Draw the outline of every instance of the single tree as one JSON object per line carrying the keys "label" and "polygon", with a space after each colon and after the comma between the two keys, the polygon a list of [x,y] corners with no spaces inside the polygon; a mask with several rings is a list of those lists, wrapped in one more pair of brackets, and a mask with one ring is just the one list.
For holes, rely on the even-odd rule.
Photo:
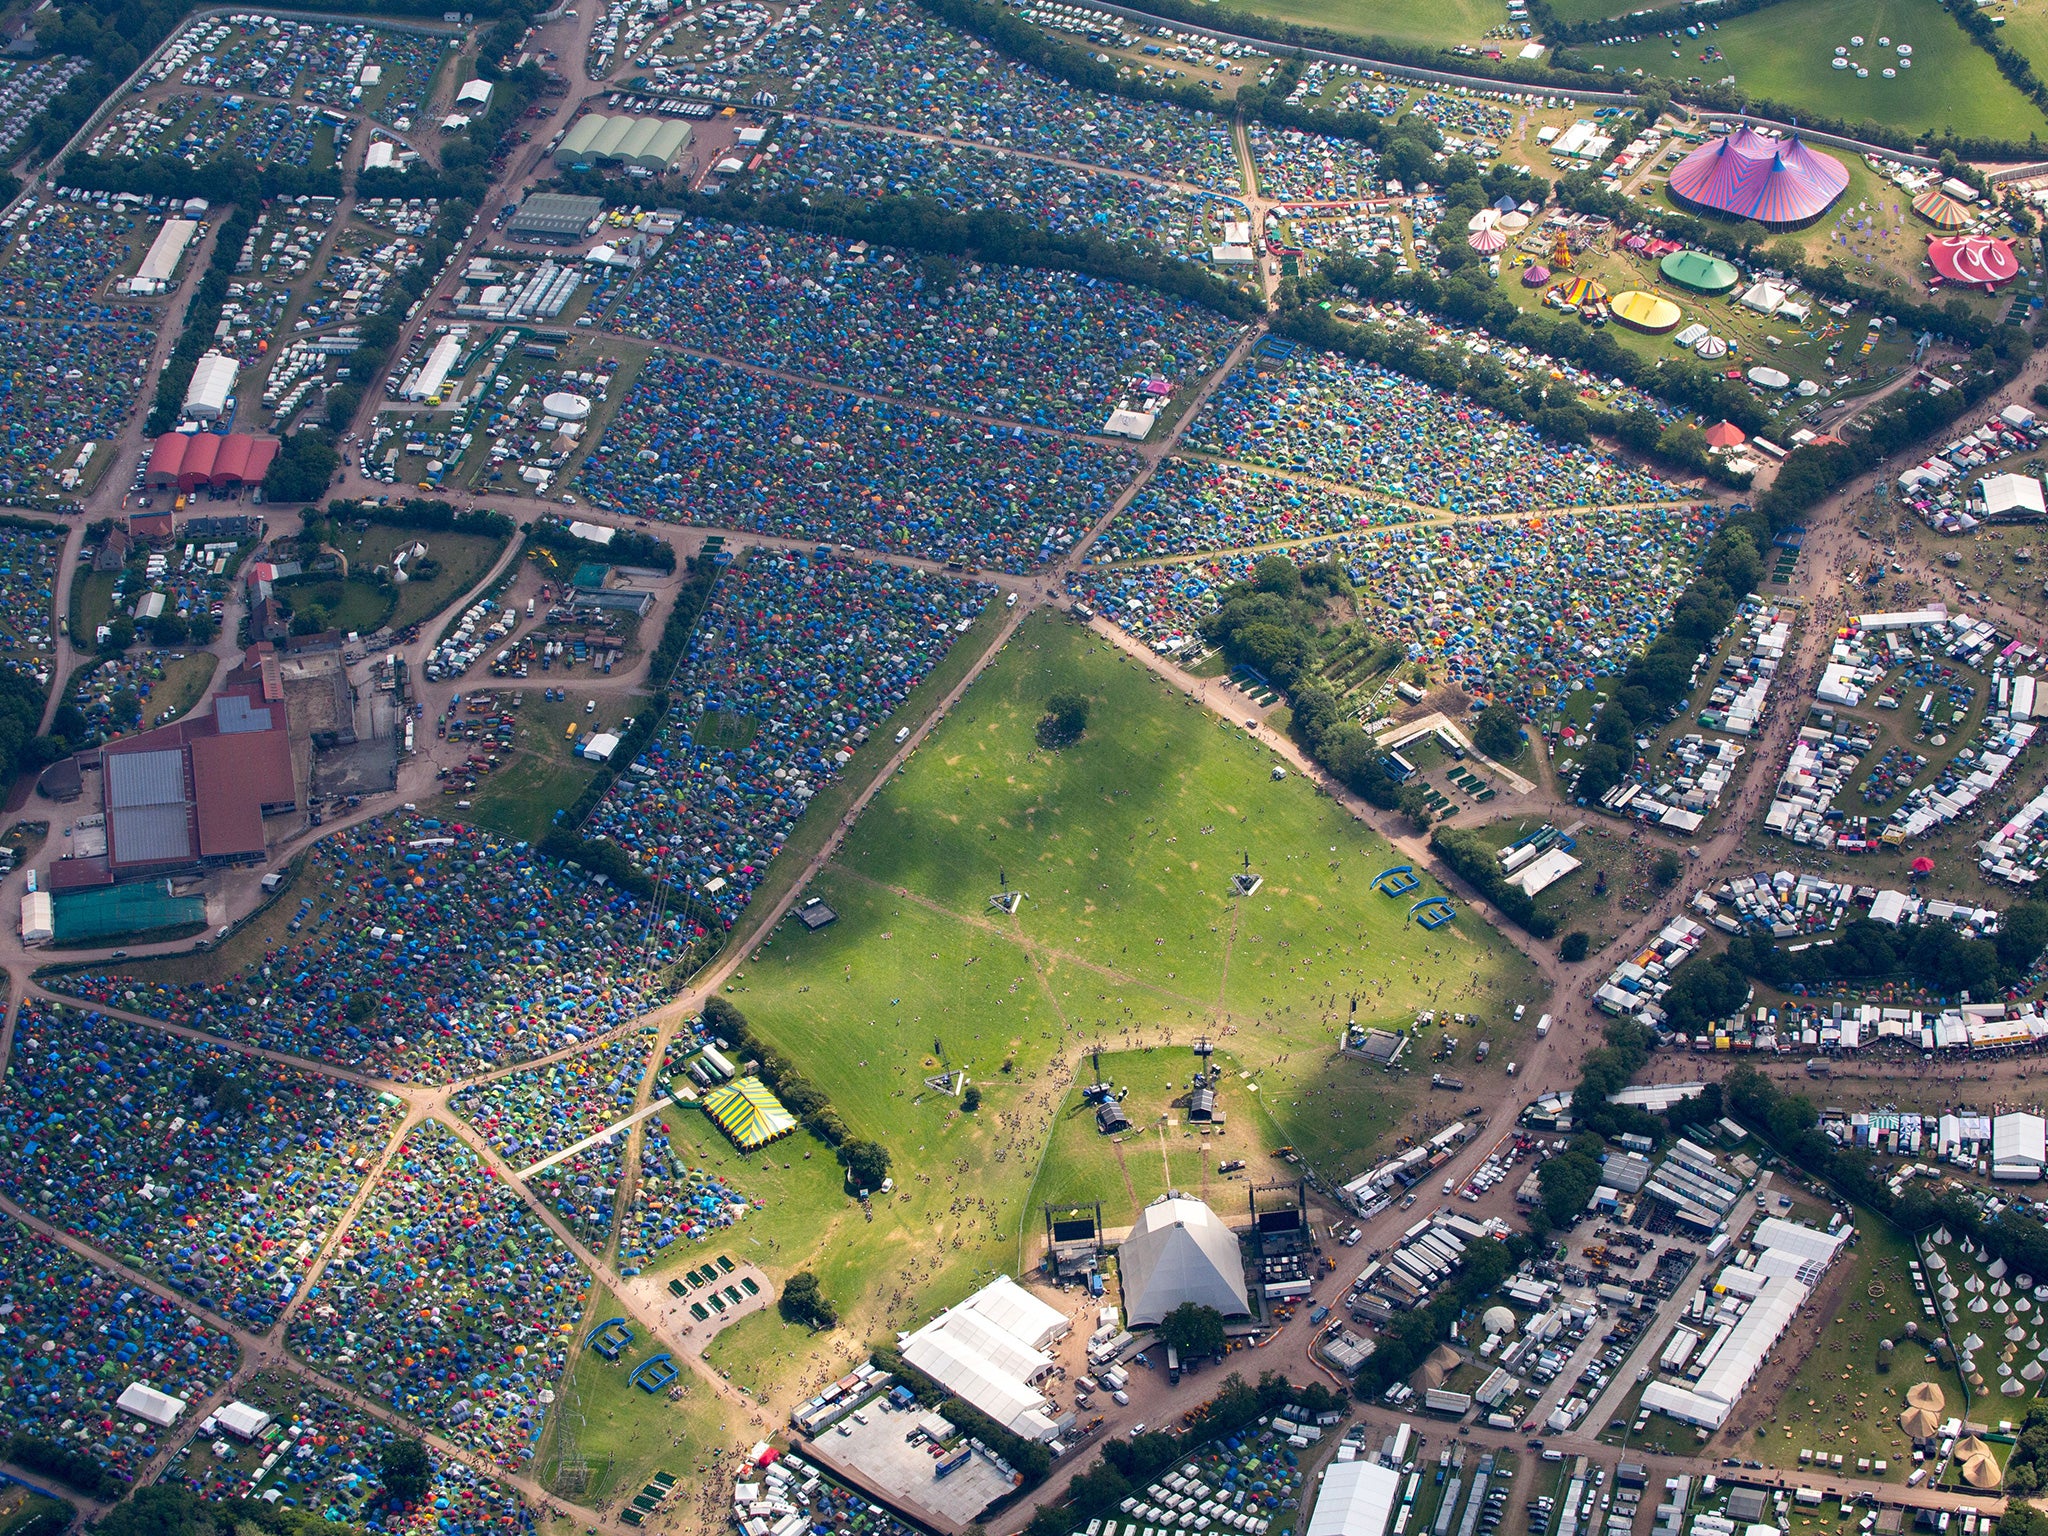
{"label": "single tree", "polygon": [[822,1292],[816,1276],[808,1271],[799,1271],[787,1281],[778,1300],[778,1311],[786,1321],[821,1331],[836,1327],[838,1320],[836,1307]]}
{"label": "single tree", "polygon": [[838,1155],[853,1185],[859,1190],[878,1191],[889,1174],[891,1161],[888,1150],[873,1141],[854,1139],[841,1144]]}
{"label": "single tree", "polygon": [[966,1113],[973,1113],[979,1110],[982,1099],[981,1091],[977,1085],[970,1084],[965,1089],[962,1095],[961,1104],[962,1111]]}
{"label": "single tree", "polygon": [[1224,1318],[1218,1309],[1192,1302],[1184,1302],[1163,1316],[1155,1331],[1160,1342],[1175,1349],[1184,1360],[1219,1356],[1224,1352],[1225,1338]]}
{"label": "single tree", "polygon": [[1565,934],[1559,945],[1559,954],[1561,959],[1569,963],[1576,963],[1584,960],[1589,952],[1590,944],[1589,936],[1584,931],[1574,930]]}
{"label": "single tree", "polygon": [[422,1500],[430,1489],[432,1472],[429,1455],[422,1441],[410,1438],[396,1438],[382,1445],[378,1452],[380,1482],[387,1494],[395,1500],[409,1504]]}
{"label": "single tree", "polygon": [[1048,699],[1046,711],[1037,724],[1036,739],[1042,747],[1056,750],[1070,745],[1079,740],[1086,729],[1089,707],[1088,696],[1074,691],[1064,690],[1055,693]]}
{"label": "single tree", "polygon": [[1512,710],[1501,704],[1492,704],[1479,714],[1473,724],[1473,738],[1480,751],[1492,758],[1505,760],[1513,757],[1519,752],[1521,744],[1521,727]]}

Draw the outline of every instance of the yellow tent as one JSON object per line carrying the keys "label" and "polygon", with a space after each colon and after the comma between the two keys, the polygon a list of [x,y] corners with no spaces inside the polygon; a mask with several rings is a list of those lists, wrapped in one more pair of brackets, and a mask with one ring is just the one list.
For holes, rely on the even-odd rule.
{"label": "yellow tent", "polygon": [[711,1091],[703,1100],[706,1111],[741,1150],[751,1151],[794,1130],[798,1122],[759,1078],[749,1075]]}
{"label": "yellow tent", "polygon": [[1910,1388],[1907,1394],[1907,1402],[1912,1406],[1938,1413],[1945,1408],[1945,1394],[1939,1385],[1930,1381],[1922,1381]]}
{"label": "yellow tent", "polygon": [[1961,1474],[1965,1482],[1976,1489],[1990,1489],[1999,1486],[2002,1481],[2002,1474],[1994,1458],[1987,1453],[1972,1457],[1963,1464]]}
{"label": "yellow tent", "polygon": [[1938,1431],[1939,1421],[1930,1410],[1919,1407],[1909,1407],[1899,1417],[1900,1428],[1912,1439],[1918,1441],[1932,1438]]}
{"label": "yellow tent", "polygon": [[1610,306],[1614,318],[1636,330],[1656,334],[1667,332],[1676,327],[1682,317],[1680,308],[1669,300],[1641,290],[1629,290],[1613,296]]}

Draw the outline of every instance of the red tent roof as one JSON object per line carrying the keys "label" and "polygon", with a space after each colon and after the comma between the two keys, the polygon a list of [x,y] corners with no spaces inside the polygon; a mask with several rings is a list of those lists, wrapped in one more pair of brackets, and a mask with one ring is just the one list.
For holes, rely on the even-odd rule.
{"label": "red tent roof", "polygon": [[154,484],[189,492],[204,487],[219,489],[260,482],[277,453],[278,440],[237,433],[224,436],[210,433],[187,434],[172,432],[158,438],[152,448],[148,471]]}
{"label": "red tent roof", "polygon": [[1692,204],[1776,227],[1796,225],[1817,217],[1845,191],[1850,177],[1839,161],[1808,148],[1797,136],[1778,140],[1745,125],[1736,134],[1712,138],[1691,151],[1670,174],[1669,191]]}
{"label": "red tent roof", "polygon": [[1729,422],[1724,420],[1705,430],[1704,437],[1711,447],[1724,448],[1739,446],[1747,440],[1745,432]]}
{"label": "red tent roof", "polygon": [[2016,277],[2020,269],[2010,241],[1986,235],[1931,237],[1929,241],[1929,259],[1939,274],[1950,281],[1994,287]]}

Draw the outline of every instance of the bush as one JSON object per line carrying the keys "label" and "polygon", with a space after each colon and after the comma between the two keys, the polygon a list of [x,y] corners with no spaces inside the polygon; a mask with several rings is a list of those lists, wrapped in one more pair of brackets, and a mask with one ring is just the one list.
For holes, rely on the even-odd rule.
{"label": "bush", "polygon": [[84,1493],[105,1500],[117,1499],[126,1489],[126,1482],[105,1469],[89,1455],[54,1442],[18,1431],[7,1442],[7,1459],[28,1470],[42,1473]]}

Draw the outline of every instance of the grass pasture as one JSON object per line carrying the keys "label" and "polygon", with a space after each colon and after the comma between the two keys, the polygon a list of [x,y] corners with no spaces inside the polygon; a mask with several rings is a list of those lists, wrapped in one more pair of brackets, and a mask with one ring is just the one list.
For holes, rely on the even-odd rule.
{"label": "grass pasture", "polygon": [[[2045,127],[2043,115],[2000,75],[1989,55],[1977,48],[1934,0],[1789,0],[1728,22],[1696,39],[1651,35],[1634,44],[1588,49],[1588,59],[1614,72],[1640,70],[1682,82],[1695,75],[1710,84],[1732,74],[1740,90],[1783,106],[1857,124],[1867,121],[1918,135],[1956,134],[2024,142]],[[1868,68],[1868,78],[1831,67],[1834,49],[1861,35],[1865,46],[1851,49],[1852,60]],[[1912,66],[1885,80],[1880,69],[1899,65],[1894,49],[1902,42],[1913,47]],[[1699,56],[1707,43],[1719,48],[1724,58],[1703,62]],[[1879,49],[1877,38],[1890,37],[1894,48]]]}
{"label": "grass pasture", "polygon": [[[1501,938],[1465,920],[1427,937],[1405,925],[1406,907],[1370,891],[1370,877],[1393,860],[1388,847],[1297,778],[1272,781],[1268,754],[1066,619],[1033,616],[872,804],[811,889],[838,911],[838,922],[814,933],[786,920],[756,948],[726,989],[757,1030],[801,1065],[854,1132],[890,1147],[897,1190],[868,1212],[808,1176],[796,1137],[751,1160],[705,1145],[707,1164],[770,1205],[729,1234],[726,1245],[783,1276],[809,1267],[842,1310],[842,1329],[820,1341],[786,1330],[772,1313],[723,1331],[706,1355],[739,1386],[777,1405],[844,1370],[842,1342],[912,1325],[999,1272],[1017,1272],[1043,1222],[1035,1200],[1096,1198],[1125,1212],[1167,1185],[1198,1189],[1213,1162],[1291,1143],[1328,1176],[1354,1172],[1415,1105],[1333,1051],[1354,992],[1361,1016],[1408,1022],[1419,1007],[1471,1010],[1485,1018],[1499,1064],[1512,1056],[1511,1001],[1540,1002],[1529,967]],[[1091,1046],[1102,1046],[1106,1074],[1131,1080],[1155,1121],[1196,1066],[1188,1045],[1200,1034],[1218,1041],[1229,1130],[1222,1141],[1155,1132],[1128,1187],[1089,1124],[1067,1122]],[[1048,693],[1065,686],[1090,694],[1092,726],[1079,744],[1055,755],[1036,749],[1032,731]],[[962,1070],[984,1095],[974,1115],[925,1079]],[[1223,894],[1247,847],[1268,883],[1249,901]],[[988,904],[1003,881],[1027,897],[1014,917]]]}

